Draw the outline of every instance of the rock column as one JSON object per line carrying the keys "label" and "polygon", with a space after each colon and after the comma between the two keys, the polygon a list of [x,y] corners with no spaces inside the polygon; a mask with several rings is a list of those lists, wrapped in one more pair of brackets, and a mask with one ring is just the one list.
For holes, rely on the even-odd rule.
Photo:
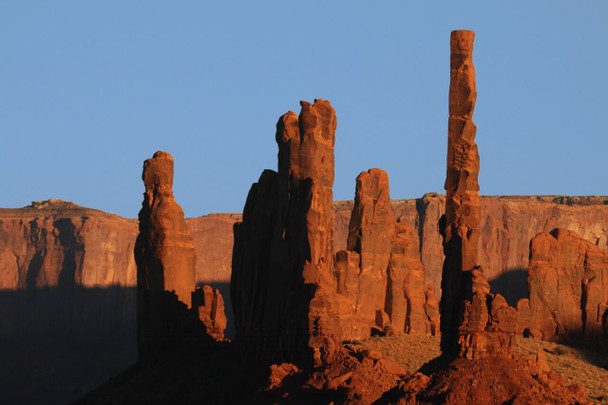
{"label": "rock column", "polygon": [[391,246],[395,225],[395,216],[390,204],[389,181],[388,174],[383,170],[375,168],[360,173],[356,180],[356,186],[355,201],[350,221],[348,241],[348,250],[359,254],[358,289],[357,301],[353,303],[358,317],[370,327],[375,327],[383,330],[388,321],[385,309],[387,277],[387,271],[391,254]]}
{"label": "rock column", "polygon": [[448,146],[446,182],[445,180],[446,200],[445,223],[442,230],[445,259],[442,275],[441,323],[442,341],[442,350],[454,351],[457,343],[457,333],[460,316],[460,303],[467,295],[464,289],[464,272],[471,272],[478,264],[478,251],[480,208],[478,176],[479,170],[479,155],[475,141],[476,127],[472,120],[476,96],[475,73],[472,58],[474,31],[453,31],[451,35],[451,76],[449,96]]}
{"label": "rock column", "polygon": [[282,116],[277,124],[278,172],[266,170],[251,189],[245,206],[242,223],[236,226],[231,289],[238,341],[250,350],[289,357],[317,363],[330,361],[333,350],[341,340],[342,332],[339,323],[339,307],[344,307],[345,298],[341,305],[336,302],[337,283],[333,273],[333,199],[334,161],[333,150],[335,138],[336,116],[329,102],[316,99],[314,105],[303,101],[300,115],[290,112]]}
{"label": "rock column", "polygon": [[134,253],[137,266],[138,316],[138,346],[140,359],[186,334],[192,328],[193,322],[189,322],[188,308],[192,307],[192,293],[195,288],[195,270],[196,252],[181,208],[175,201],[172,190],[173,178],[173,159],[170,154],[160,151],[155,153],[154,157],[145,161],[142,178],[145,185],[144,200],[139,215],[139,234],[137,238]]}
{"label": "rock column", "polygon": [[480,204],[478,179],[479,167],[479,155],[475,141],[476,127],[472,120],[476,97],[475,73],[472,58],[474,31],[453,31],[451,35],[451,76],[449,96],[448,147],[446,183],[446,212],[441,224],[445,257],[442,276],[441,323],[442,340],[441,344],[443,355],[477,358],[509,351],[514,341],[514,335],[517,325],[516,310],[508,306],[502,296],[490,294],[490,288],[483,275],[478,256],[480,213]]}

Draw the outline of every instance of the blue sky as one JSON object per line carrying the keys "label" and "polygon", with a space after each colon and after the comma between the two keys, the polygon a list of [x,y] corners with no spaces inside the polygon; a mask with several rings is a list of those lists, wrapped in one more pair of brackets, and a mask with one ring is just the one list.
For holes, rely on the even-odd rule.
{"label": "blue sky", "polygon": [[480,192],[486,195],[531,194],[608,195],[608,73],[608,2],[541,1],[477,2],[333,1],[282,2],[120,1],[1,1],[0,7],[0,207],[21,207],[33,200],[59,198],[128,217],[136,217],[142,201],[141,163],[159,149],[171,153],[176,161],[174,194],[188,217],[217,212],[241,212],[249,188],[264,168],[276,168],[275,124],[279,116],[291,109],[299,113],[299,100],[329,99],[337,112],[335,200],[353,198],[357,173],[375,166],[388,171],[392,198],[417,198],[428,192],[443,192],[447,134],[450,30],[469,29],[476,31],[474,58],[477,75],[478,100],[474,116],[481,159]]}

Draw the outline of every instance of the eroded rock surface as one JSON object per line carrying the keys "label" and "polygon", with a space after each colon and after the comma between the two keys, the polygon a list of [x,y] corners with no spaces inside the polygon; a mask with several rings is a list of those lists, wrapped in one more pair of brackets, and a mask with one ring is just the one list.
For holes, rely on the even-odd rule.
{"label": "eroded rock surface", "polygon": [[376,168],[361,173],[357,178],[355,199],[349,227],[348,250],[338,252],[336,256],[335,273],[338,278],[338,291],[347,296],[354,310],[353,329],[344,336],[348,339],[361,339],[369,337],[374,332],[391,334],[400,333],[431,334],[437,333],[437,328],[432,326],[425,309],[427,292],[429,296],[429,313],[436,317],[432,291],[427,291],[423,268],[420,257],[418,236],[406,222],[395,222],[395,215],[391,207],[388,177],[386,172]]}
{"label": "eroded rock surface", "polygon": [[328,101],[316,100],[314,104],[301,102],[302,109],[299,116],[292,112],[283,115],[277,124],[276,138],[279,149],[278,173],[267,169],[249,192],[243,215],[243,222],[235,227],[235,240],[231,286],[232,301],[235,314],[237,340],[255,351],[295,357],[302,361],[318,364],[330,361],[342,337],[339,315],[341,310],[347,310],[346,298],[337,294],[337,284],[333,272],[333,218],[332,205],[334,170],[333,148],[335,139],[336,114]]}
{"label": "eroded rock surface", "polygon": [[[356,300],[353,304],[358,318],[362,322],[377,326],[381,331],[384,327],[386,294],[387,294],[387,272],[391,253],[395,222],[395,216],[390,206],[389,181],[387,173],[380,169],[371,169],[365,172],[360,173],[356,180],[355,202],[350,220],[348,242],[348,251],[357,252],[359,259],[359,269],[354,270],[357,274]],[[401,302],[402,310],[405,311],[405,302]]]}
{"label": "eroded rock surface", "polygon": [[529,329],[526,333],[539,335],[546,340],[554,340],[565,337],[601,337],[608,329],[608,252],[585,240],[572,231],[557,228],[548,233],[540,233],[530,242],[530,263],[528,276],[529,300],[520,302],[518,306],[521,319],[518,329]]}
{"label": "eroded rock surface", "polygon": [[426,282],[418,248],[418,238],[413,229],[409,224],[402,222],[397,222],[395,226],[388,269],[388,276],[386,300],[386,311],[391,321],[391,326],[396,333],[423,334],[433,335],[438,334],[439,316],[436,299],[432,287],[428,288]]}
{"label": "eroded rock surface", "polygon": [[472,54],[474,35],[473,31],[453,31],[451,37],[451,62],[450,107],[446,187],[446,213],[440,225],[444,239],[445,258],[442,277],[441,356],[425,366],[429,375],[414,375],[401,384],[398,403],[446,403],[450,404],[473,403],[580,403],[585,401],[584,393],[565,388],[561,377],[541,369],[537,362],[526,360],[512,352],[519,320],[517,312],[500,294],[492,294],[479,261],[480,217],[480,203],[478,182],[479,158],[474,138],[476,129],[471,120],[476,96]]}
{"label": "eroded rock surface", "polygon": [[194,309],[198,314],[198,318],[203,324],[205,328],[204,333],[209,336],[214,340],[220,342],[225,340],[224,334],[227,324],[227,319],[225,313],[223,297],[219,290],[206,285],[201,287],[197,287],[192,296],[192,304]]}
{"label": "eroded rock surface", "polygon": [[[173,158],[168,153],[160,151],[155,153],[154,157],[145,161],[142,177],[145,187],[144,200],[139,215],[139,234],[136,241],[134,253],[137,266],[137,326],[139,358],[146,358],[164,350],[166,347],[197,338],[197,333],[207,333],[196,328],[197,322],[209,321],[212,328],[209,332],[218,338],[220,325],[218,311],[223,308],[223,302],[216,298],[214,308],[212,297],[207,297],[204,288],[197,307],[192,311],[192,299],[195,288],[195,276],[196,254],[193,241],[185,221],[183,211],[174,198],[172,190],[173,180]],[[213,321],[218,317],[218,325]],[[222,303],[219,309],[218,302]]]}
{"label": "eroded rock surface", "polygon": [[443,229],[445,258],[442,276],[441,323],[443,356],[457,356],[469,359],[478,359],[490,356],[508,356],[514,343],[517,326],[517,311],[509,306],[501,295],[490,294],[490,286],[485,279],[479,259],[480,223],[480,203],[478,177],[479,171],[479,156],[475,140],[476,128],[472,121],[473,112],[476,98],[475,75],[472,59],[474,35],[473,31],[453,31],[451,37],[451,74],[449,102],[448,149],[446,183],[446,205],[445,222],[440,225]]}

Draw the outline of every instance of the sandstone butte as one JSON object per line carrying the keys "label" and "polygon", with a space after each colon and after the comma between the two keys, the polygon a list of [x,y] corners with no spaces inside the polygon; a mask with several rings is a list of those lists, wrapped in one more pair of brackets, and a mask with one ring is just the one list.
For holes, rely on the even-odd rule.
{"label": "sandstone butte", "polygon": [[223,328],[226,324],[222,297],[208,285],[196,291],[195,274],[196,251],[181,208],[175,200],[172,192],[174,159],[167,152],[158,151],[152,158],[145,161],[142,176],[145,187],[144,200],[139,215],[139,234],[136,240],[134,254],[137,267],[137,327],[138,349],[140,359],[155,355],[173,345],[179,345],[188,340],[196,339],[200,330],[197,326],[197,322],[202,323],[204,332],[214,340],[223,340]]}
{"label": "sandstone butte", "polygon": [[[347,248],[334,258],[332,204],[333,156],[336,122],[335,114],[328,101],[316,100],[314,106],[303,101],[300,116],[290,111],[279,119],[276,138],[279,148],[278,172],[266,170],[252,187],[247,198],[242,222],[235,224],[231,287],[236,327],[236,342],[250,354],[239,359],[273,357],[282,361],[271,366],[266,391],[283,392],[282,399],[299,402],[290,394],[311,388],[323,392],[342,389],[346,403],[370,403],[381,395],[385,403],[584,403],[585,395],[578,386],[566,388],[561,378],[548,370],[541,357],[535,362],[511,353],[517,326],[517,313],[500,294],[492,294],[481,267],[479,251],[481,206],[478,181],[479,163],[472,117],[476,96],[472,56],[474,33],[470,31],[453,31],[451,39],[451,70],[445,215],[439,222],[445,256],[442,278],[442,355],[408,378],[403,369],[374,352],[342,346],[342,341],[363,330],[384,327],[384,331],[414,327],[420,320],[417,316],[401,322],[404,304],[417,305],[423,321],[435,319],[436,308],[427,299],[432,290],[420,288],[423,273],[412,230],[401,221],[396,223],[389,202],[387,174],[377,168],[359,175],[347,240]],[[589,315],[602,299],[590,293],[594,266],[590,266],[582,281],[587,299],[592,298]],[[372,375],[372,389],[380,387],[371,397],[361,383]],[[233,376],[244,375],[233,363],[228,368]],[[182,214],[177,219],[179,229],[186,229]],[[402,274],[402,270],[411,266],[414,274]],[[209,361],[209,352],[203,354],[207,364],[221,365]],[[254,385],[258,399],[263,398],[258,385]],[[299,358],[298,366],[284,362]],[[210,380],[202,378],[196,385],[207,384]],[[138,272],[145,268],[138,259]],[[265,403],[276,403],[267,396]]]}
{"label": "sandstone butte", "polygon": [[[30,206],[22,208],[0,208],[0,228],[4,241],[0,248],[0,290],[24,290],[28,288],[56,288],[59,284],[59,274],[65,272],[62,278],[67,284],[87,288],[136,287],[136,266],[132,252],[138,232],[138,221],[61,200],[34,201]],[[479,259],[488,280],[511,304],[527,295],[526,282],[530,251],[530,240],[538,234],[560,228],[572,231],[604,251],[608,251],[608,196],[480,196],[480,226]],[[220,213],[186,219],[197,252],[196,273],[196,285],[209,284],[219,289],[225,297],[230,279],[233,239],[233,224],[242,220],[242,215],[237,213],[227,214]],[[429,193],[418,199],[391,200],[390,205],[396,218],[410,225],[419,237],[419,248],[426,279],[440,296],[441,269],[443,261],[442,238],[437,225],[445,209],[445,195]],[[333,201],[335,251],[346,250],[353,201]]]}
{"label": "sandstone butte", "polygon": [[[0,313],[0,322],[11,327],[0,328],[1,337],[17,356],[13,365],[14,375],[26,375],[32,378],[6,379],[1,391],[22,393],[33,388],[61,391],[55,395],[67,402],[102,383],[136,359],[136,269],[133,250],[138,231],[137,221],[60,200],[34,202],[28,207],[16,209],[0,208],[0,263],[1,307],[14,309]],[[608,196],[571,197],[567,196],[481,196],[480,203],[481,214],[479,259],[493,290],[500,293],[513,305],[520,299],[528,297],[527,284],[530,240],[539,233],[561,228],[573,231],[603,251],[608,251]],[[240,221],[242,214],[213,214],[186,220],[197,253],[196,285],[210,284],[222,292],[228,320],[227,337],[234,338],[234,330],[229,287],[234,223]],[[390,201],[395,217],[410,225],[419,239],[419,247],[426,279],[439,298],[443,251],[437,225],[445,209],[445,195],[430,193],[418,199]],[[335,201],[333,205],[334,219],[334,250],[346,250],[353,201]],[[73,355],[87,350],[87,364],[98,364],[93,373],[76,372],[82,367]],[[32,357],[23,345],[34,338],[34,346],[49,347]],[[56,369],[53,378],[32,371],[40,369]],[[72,386],[71,397],[61,397]],[[56,358],[63,358],[62,367],[57,366]],[[518,332],[528,327],[527,322]],[[104,341],[114,342],[110,347]]]}

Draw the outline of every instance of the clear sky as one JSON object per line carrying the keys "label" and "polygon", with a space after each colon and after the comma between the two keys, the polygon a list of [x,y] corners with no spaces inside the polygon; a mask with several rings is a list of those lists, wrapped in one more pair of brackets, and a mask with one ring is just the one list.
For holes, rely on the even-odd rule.
{"label": "clear sky", "polygon": [[357,173],[378,166],[389,173],[392,198],[417,198],[428,192],[443,192],[446,156],[449,73],[449,36],[452,29],[470,29],[476,32],[474,55],[478,95],[474,117],[481,160],[480,187],[484,195],[533,194],[608,195],[608,1],[456,1],[274,1],[2,1],[0,8],[0,207],[22,207],[34,200],[58,198],[128,217],[136,217],[142,201],[141,163],[159,149],[175,156],[175,196],[189,218],[215,212],[241,212],[249,189],[265,168],[276,169],[275,123],[288,110],[299,112],[299,100],[329,99],[337,112],[335,200],[353,199]]}

